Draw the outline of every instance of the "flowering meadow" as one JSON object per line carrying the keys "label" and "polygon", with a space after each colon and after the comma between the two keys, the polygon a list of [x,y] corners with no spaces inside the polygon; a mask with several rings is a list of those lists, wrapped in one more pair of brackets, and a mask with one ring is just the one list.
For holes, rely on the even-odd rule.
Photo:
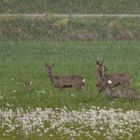
{"label": "flowering meadow", "polygon": [[[136,41],[132,42],[74,42],[46,42],[40,41],[28,42],[16,41],[18,42],[10,41],[0,42],[0,119],[0,140],[77,140],[135,140],[140,139],[140,101],[130,101],[123,99],[119,99],[111,100],[103,96],[98,94],[95,84],[96,76],[96,59],[101,56],[105,61],[105,65],[108,69],[107,73],[124,72],[132,76],[132,82],[130,86],[136,89],[140,94],[140,78],[139,74],[140,66],[140,61],[139,57],[140,51],[140,42]],[[44,65],[45,63],[50,64],[54,63],[54,67],[53,71],[54,75],[74,75],[76,74],[84,76],[86,82],[84,91],[78,91],[72,88],[70,89],[59,90],[54,87],[47,74],[47,71]],[[24,85],[24,81],[31,81],[31,90],[27,94]]]}
{"label": "flowering meadow", "polygon": [[78,111],[74,110],[69,111],[66,107],[60,108],[56,108],[54,109],[50,108],[40,109],[42,108],[30,109],[25,110],[22,108],[18,108],[14,111],[11,109],[6,108],[4,109],[0,109],[0,129],[2,137],[7,136],[11,136],[14,140],[15,136],[19,136],[27,138],[35,135],[39,137],[43,137],[47,136],[49,139],[58,137],[58,139],[73,139],[71,140],[78,139],[96,139],[100,138],[109,140],[122,139],[133,139],[137,133],[137,138],[140,137],[140,111],[131,110],[125,112],[121,109],[112,109],[114,108],[109,109],[92,106],[88,109],[82,109]]}

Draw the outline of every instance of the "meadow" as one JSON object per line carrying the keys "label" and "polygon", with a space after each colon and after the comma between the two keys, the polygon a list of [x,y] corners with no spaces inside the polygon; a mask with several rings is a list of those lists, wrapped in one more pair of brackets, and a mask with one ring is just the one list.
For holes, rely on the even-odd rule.
{"label": "meadow", "polygon": [[6,16],[4,17],[0,17],[0,39],[1,41],[6,40],[12,40],[27,41],[37,40],[48,41],[52,40],[52,41],[56,40],[63,41],[110,41],[117,40],[115,41],[126,40],[139,40],[140,36],[140,18],[135,17],[131,18],[106,17],[102,17],[92,18],[88,17],[84,18],[73,18],[69,17],[65,18],[60,17],[56,17],[55,14],[48,14],[44,17],[28,17],[20,16],[10,17]]}
{"label": "meadow", "polygon": [[116,13],[135,14],[139,14],[140,12],[140,1],[138,0],[133,1],[133,0],[110,0],[87,0],[76,0],[78,1],[72,0],[58,0],[60,1],[54,0],[20,0],[22,1],[16,0],[1,0],[0,5],[0,13],[41,13],[45,12],[56,13],[78,13],[82,14],[91,13],[97,14],[102,13]]}
{"label": "meadow", "polygon": [[[24,136],[23,139],[44,139],[49,137],[51,139],[73,139],[93,139],[93,137],[99,139],[120,138],[118,139],[139,138],[139,113],[140,101],[130,101],[122,99],[111,100],[104,96],[98,94],[95,84],[96,72],[96,59],[101,58],[105,60],[105,64],[108,69],[108,73],[125,72],[131,75],[133,79],[131,86],[140,92],[140,64],[139,56],[140,52],[140,41],[113,41],[75,42],[69,41],[65,42],[49,41],[0,41],[0,89],[0,120],[1,124],[0,133],[0,137],[5,140],[8,139],[21,139],[21,136]],[[46,69],[44,65],[45,63],[54,65],[53,73],[57,75],[69,75],[78,74],[84,76],[86,80],[86,86],[84,91],[77,91],[71,88],[61,91],[55,88],[48,77]],[[25,93],[24,88],[24,81],[28,80],[32,82],[32,91],[28,94]],[[112,127],[117,131],[111,131]]]}
{"label": "meadow", "polygon": [[[96,61],[98,58],[103,59],[108,70],[107,73],[128,73],[133,79],[130,87],[134,88],[140,93],[140,43],[140,19],[136,17],[130,18],[106,17],[88,18],[56,17],[55,14],[69,14],[73,13],[82,14],[140,14],[140,0],[85,0],[26,0],[0,0],[0,13],[46,13],[46,17],[23,17],[19,16],[11,17],[5,16],[0,18],[0,140],[86,140],[136,140],[140,138],[140,100],[130,101],[126,99],[111,99],[105,96],[99,94],[96,88]],[[61,91],[55,88],[49,78],[45,64],[54,64],[53,71],[54,75],[80,75],[84,77],[86,82],[84,90],[78,91],[72,88],[66,88]],[[24,81],[31,81],[31,91],[27,94],[24,88]]]}
{"label": "meadow", "polygon": [[[135,108],[139,108],[139,102],[134,103],[134,102],[131,103],[127,101],[125,103],[121,104],[121,101],[116,101],[113,105],[107,100],[98,95],[95,85],[96,69],[96,59],[101,58],[105,60],[105,64],[108,69],[108,73],[117,72],[125,72],[131,75],[133,78],[132,86],[139,90],[139,66],[139,54],[140,50],[139,46],[139,42],[74,42],[19,42],[10,41],[6,42],[0,42],[0,63],[1,71],[0,69],[1,76],[0,80],[2,101],[1,99],[0,106],[5,107],[7,103],[13,104],[13,108],[20,107],[20,106],[25,107],[54,107],[52,108],[65,106],[71,109],[79,109],[82,105],[89,107],[92,105],[100,106],[101,107],[105,106],[112,107],[119,107],[128,109]],[[67,75],[78,74],[84,76],[86,80],[86,87],[85,91],[78,92],[73,89],[64,89],[62,92],[54,88],[48,77],[46,69],[44,65],[46,63],[50,64],[54,63],[54,74],[59,75]],[[32,81],[32,91],[30,95],[25,95],[24,92],[23,83],[27,80]]]}

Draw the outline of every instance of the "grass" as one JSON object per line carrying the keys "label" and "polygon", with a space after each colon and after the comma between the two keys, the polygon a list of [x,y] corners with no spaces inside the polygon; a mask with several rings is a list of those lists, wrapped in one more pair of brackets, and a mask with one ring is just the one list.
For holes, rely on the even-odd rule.
{"label": "grass", "polygon": [[[48,107],[56,108],[65,106],[70,110],[74,109],[78,110],[84,106],[84,107],[88,108],[93,105],[101,107],[114,108],[122,108],[126,110],[133,109],[139,109],[140,105],[140,101],[132,102],[127,101],[118,99],[111,103],[106,97],[100,96],[97,92],[95,85],[96,70],[96,66],[95,62],[98,57],[102,57],[105,61],[109,73],[114,72],[124,72],[128,73],[133,77],[133,81],[131,85],[133,87],[140,91],[139,84],[139,79],[140,59],[139,61],[140,47],[139,49],[140,42],[129,42],[125,41],[117,42],[44,42],[40,41],[26,42],[18,41],[20,42],[10,41],[6,42],[2,41],[0,43],[0,87],[1,89],[0,94],[1,98],[0,104],[0,108],[10,107],[14,109],[18,107],[28,108],[29,107],[34,108],[39,107],[43,108]],[[85,91],[77,91],[73,89],[64,89],[62,92],[54,88],[47,75],[47,72],[44,66],[44,63],[55,63],[54,74],[59,75],[67,75],[76,74],[83,75],[86,80],[86,87]],[[32,92],[27,96],[24,92],[24,88],[23,84],[25,80],[32,80]]]}
{"label": "grass", "polygon": [[86,0],[58,0],[60,1],[52,0],[10,0],[2,0],[0,3],[0,13],[42,13],[46,11],[48,12],[55,13],[83,13],[81,14],[90,13],[113,13],[135,13],[139,14],[140,12],[140,1],[138,0],[133,1],[133,0],[110,0],[88,0],[84,1]]}
{"label": "grass", "polygon": [[139,40],[140,38],[140,18],[109,18],[105,17],[101,18],[57,18],[53,15],[49,15],[43,18],[35,18],[19,17],[19,16],[12,18],[14,17],[0,17],[0,40],[23,40],[21,41],[29,40],[44,40],[42,41],[49,40],[62,40],[60,41],[66,40],[73,41],[77,40],[81,41],[86,40],[86,41],[101,40],[111,40],[109,41],[116,40]]}

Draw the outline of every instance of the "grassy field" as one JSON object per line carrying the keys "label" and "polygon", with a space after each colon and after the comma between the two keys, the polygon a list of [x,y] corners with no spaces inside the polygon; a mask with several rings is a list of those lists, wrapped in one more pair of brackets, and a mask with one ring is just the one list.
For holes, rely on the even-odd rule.
{"label": "grassy field", "polygon": [[[0,136],[2,140],[17,139],[48,139],[92,139],[93,137],[97,139],[114,138],[125,139],[132,138],[139,139],[139,115],[135,110],[139,110],[140,106],[140,101],[130,101],[119,99],[111,101],[107,98],[98,94],[95,86],[96,60],[98,57],[103,58],[108,69],[108,73],[121,72],[125,72],[129,74],[133,77],[133,81],[130,85],[140,91],[140,80],[139,76],[140,64],[139,56],[140,52],[140,41],[103,42],[66,42],[34,41],[30,42],[20,41],[1,41],[0,44],[0,100],[0,113],[1,117],[0,122],[2,125],[0,129]],[[59,75],[67,75],[76,74],[83,75],[86,80],[86,87],[84,91],[77,91],[74,89],[65,89],[62,91],[55,89],[47,75],[47,72],[44,66],[45,63],[51,64],[55,63],[54,74]],[[32,81],[32,91],[27,95],[24,91],[24,87],[23,83],[27,80]],[[128,112],[124,113],[119,111],[110,110],[110,108],[121,108]],[[96,117],[98,121],[91,121]],[[30,125],[34,129],[30,131]],[[80,111],[81,112],[72,111],[74,110]],[[112,118],[117,119],[111,121]],[[96,122],[96,127],[93,125]],[[134,136],[129,136],[130,133]],[[94,109],[90,107],[95,106]],[[111,128],[113,124],[114,129]],[[131,111],[132,108],[135,112]],[[88,110],[83,110],[84,108]]]}
{"label": "grassy field", "polygon": [[[55,13],[63,13],[68,14],[73,13],[86,14],[90,13],[95,14],[105,13],[110,14],[140,14],[140,0],[81,0],[26,0],[0,0],[0,13],[47,13],[45,17],[31,18],[16,16],[18,17],[0,17],[0,140],[69,140],[129,140],[135,140],[140,139],[140,101],[129,101],[125,99],[117,99],[111,100],[105,96],[99,95],[95,85],[96,77],[96,59],[101,58],[105,60],[105,64],[108,70],[108,73],[123,72],[127,73],[132,76],[133,80],[130,86],[134,88],[140,93],[140,46],[140,18],[109,18],[105,17],[99,18],[59,18],[55,17]],[[82,91],[77,91],[72,88],[68,88],[61,91],[55,88],[48,77],[44,63],[51,64],[55,63],[53,71],[55,75],[81,75],[85,77],[86,81],[85,89]],[[24,87],[24,81],[32,81],[32,90],[26,95]]]}
{"label": "grassy field", "polygon": [[[54,107],[52,108],[65,106],[71,109],[78,109],[82,106],[90,107],[91,105],[111,107],[128,109],[135,108],[139,109],[139,102],[132,102],[126,101],[126,102],[119,100],[115,101],[113,105],[108,100],[103,97],[98,95],[95,85],[95,80],[96,66],[95,62],[98,57],[102,57],[105,61],[106,66],[109,70],[109,73],[114,72],[126,72],[133,76],[133,81],[132,86],[139,90],[139,64],[139,55],[140,51],[139,46],[139,42],[80,42],[40,42],[0,42],[0,71],[1,75],[0,79],[1,91],[0,96],[2,96],[2,99],[0,103],[0,107],[6,107],[6,104],[13,104],[12,108],[15,108],[19,106],[25,107]],[[44,66],[44,63],[55,63],[54,71],[57,75],[78,74],[85,76],[86,80],[86,87],[85,91],[78,92],[73,89],[65,89],[64,91],[60,91],[54,88],[47,76],[47,72]],[[27,80],[32,80],[32,93],[28,95],[24,94],[23,82]]]}
{"label": "grassy field", "polygon": [[96,18],[60,18],[54,17],[56,16],[52,14],[48,14],[48,16],[40,18],[31,18],[16,16],[18,17],[0,17],[0,40],[23,40],[21,41],[30,40],[49,40],[74,41],[76,40],[81,41],[106,40],[139,40],[140,38],[140,18],[115,18],[110,17]]}
{"label": "grassy field", "polygon": [[81,14],[88,13],[130,13],[140,13],[140,1],[138,0],[133,1],[133,0],[110,0],[85,0],[61,0],[58,1],[54,0],[12,0],[1,0],[0,5],[0,13],[42,13],[48,11],[46,12],[57,13],[83,13]]}

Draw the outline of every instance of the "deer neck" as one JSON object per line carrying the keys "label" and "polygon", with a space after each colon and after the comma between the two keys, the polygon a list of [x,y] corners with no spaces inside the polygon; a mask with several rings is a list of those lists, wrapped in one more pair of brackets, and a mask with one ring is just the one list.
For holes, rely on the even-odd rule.
{"label": "deer neck", "polygon": [[53,72],[48,72],[48,75],[52,83],[54,83],[54,77],[52,73]]}

